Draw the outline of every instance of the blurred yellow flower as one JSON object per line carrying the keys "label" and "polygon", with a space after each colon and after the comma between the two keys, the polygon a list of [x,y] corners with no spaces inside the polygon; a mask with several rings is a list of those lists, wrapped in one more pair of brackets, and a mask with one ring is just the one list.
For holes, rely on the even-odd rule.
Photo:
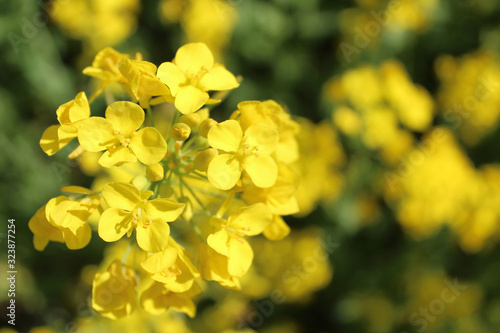
{"label": "blurred yellow flower", "polygon": [[135,278],[135,274],[132,268],[122,264],[119,260],[115,260],[103,274],[97,273],[94,278],[92,290],[92,308],[96,310],[99,314],[107,318],[114,319],[118,319],[131,314],[136,309],[136,297],[134,289],[137,283]]}

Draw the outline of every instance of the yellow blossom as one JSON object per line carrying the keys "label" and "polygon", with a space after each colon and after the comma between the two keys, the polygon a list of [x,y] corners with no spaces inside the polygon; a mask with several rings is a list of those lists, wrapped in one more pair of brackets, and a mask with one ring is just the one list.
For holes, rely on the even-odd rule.
{"label": "yellow blossom", "polygon": [[189,290],[181,293],[177,293],[170,290],[162,283],[155,281],[141,294],[140,302],[144,310],[155,315],[159,315],[163,313],[168,309],[171,308],[176,311],[185,313],[192,318],[195,316],[196,311],[196,307],[192,299],[194,297],[200,293],[201,291],[197,284],[193,284]]}
{"label": "yellow blossom", "polygon": [[241,285],[238,277],[231,275],[228,270],[228,263],[229,259],[228,257],[217,252],[205,244],[201,244],[199,251],[199,259],[198,266],[203,279],[212,281],[216,281],[223,286],[230,289],[240,289]]}
{"label": "yellow blossom", "polygon": [[231,118],[239,121],[243,130],[246,131],[251,125],[259,123],[264,123],[278,132],[279,137],[275,152],[277,161],[287,163],[291,163],[297,160],[299,156],[299,150],[296,138],[300,127],[297,122],[292,119],[289,113],[284,110],[279,104],[272,100],[268,100],[263,102],[257,101],[246,101],[238,104],[238,110],[234,112]]}
{"label": "yellow blossom", "polygon": [[69,249],[79,249],[84,247],[89,243],[91,236],[91,229],[87,221],[90,216],[97,207],[100,200],[98,195],[90,195],[78,201],[70,199],[64,196],[59,196],[50,200],[45,206],[38,210],[29,222],[29,227],[34,235],[34,245],[37,250],[41,251],[45,248],[49,241],[61,242],[66,244]]}
{"label": "yellow blossom", "polygon": [[191,43],[183,46],[177,51],[175,58],[172,62],[165,62],[159,66],[157,76],[169,87],[172,94],[175,98],[175,106],[181,113],[186,114],[192,113],[196,111],[209,101],[209,95],[207,91],[217,91],[234,89],[240,85],[234,76],[221,64],[214,63],[213,55],[205,44],[201,43]]}
{"label": "yellow blossom", "polygon": [[53,125],[45,130],[40,141],[40,145],[46,154],[50,156],[54,154],[64,147],[73,139],[77,137],[78,127],[82,121],[90,117],[90,110],[87,98],[84,92],[80,92],[73,100],[60,106],[56,111],[58,122],[59,120],[60,125]]}
{"label": "yellow blossom", "polygon": [[136,306],[135,292],[134,288],[136,284],[135,275],[133,269],[123,264],[119,260],[115,260],[109,267],[107,271],[101,274],[97,273],[94,278],[92,292],[92,308],[96,310],[101,315],[107,318],[116,319],[129,315],[133,312]]}
{"label": "yellow blossom", "polygon": [[195,280],[199,275],[198,269],[191,263],[192,255],[170,237],[168,239],[168,247],[164,250],[158,253],[154,253],[150,256],[142,263],[142,267],[150,274],[153,280],[164,283],[165,287],[169,290],[173,292],[179,293],[188,291],[192,286]]}
{"label": "yellow blossom", "polygon": [[245,170],[255,185],[259,187],[270,187],[275,183],[277,176],[277,166],[275,161],[270,155],[275,149],[278,142],[278,133],[270,127],[262,123],[255,124],[251,126],[243,133],[241,126],[236,120],[228,120],[212,127],[208,134],[208,143],[214,148],[227,152],[227,154],[220,154],[214,157],[210,163],[207,172],[208,179],[215,187],[225,190],[231,189],[239,181],[242,171]]}
{"label": "yellow blossom", "polygon": [[278,240],[286,237],[291,230],[280,215],[287,215],[299,213],[299,207],[296,199],[294,195],[299,182],[299,177],[297,173],[284,164],[279,164],[277,181],[271,188],[260,188],[252,184],[245,186],[242,194],[242,198],[247,204],[265,203],[273,214],[273,218],[271,222],[263,232],[264,236],[272,240]]}
{"label": "yellow blossom", "polygon": [[253,259],[253,252],[251,247],[243,236],[254,236],[259,234],[268,226],[272,219],[272,214],[268,208],[261,202],[251,206],[239,209],[230,215],[227,220],[216,217],[211,218],[210,223],[216,227],[217,231],[209,235],[207,239],[207,244],[217,252],[228,257],[228,272],[233,276],[239,277],[245,274],[249,269]]}
{"label": "yellow blossom", "polygon": [[91,66],[88,66],[83,70],[83,74],[102,80],[102,82],[91,98],[92,99],[99,95],[105,87],[114,82],[122,84],[126,81],[125,77],[120,73],[118,65],[123,60],[129,57],[127,54],[122,54],[110,47],[106,47],[97,53],[93,61]]}
{"label": "yellow blossom", "polygon": [[[156,73],[157,69],[155,65],[147,61],[131,60],[127,58],[121,60],[118,66],[120,72],[126,80],[122,85],[134,101],[138,101],[142,108],[146,108],[150,105],[150,99],[154,96],[158,96],[154,99],[160,102],[166,101],[173,102],[173,98],[168,87],[156,77]],[[152,100],[151,104],[156,104]]]}
{"label": "yellow blossom", "polygon": [[138,160],[145,164],[153,164],[159,162],[165,155],[167,150],[167,146],[163,137],[155,128],[147,127],[138,130],[143,123],[145,117],[143,109],[139,106],[133,103],[125,101],[112,103],[106,110],[106,118],[96,117],[92,117],[81,123],[78,133],[78,139],[81,145],[86,151],[95,152],[106,150],[99,160],[99,164],[105,167],[110,167],[127,162],[135,162]]}
{"label": "yellow blossom", "polygon": [[165,222],[172,222],[178,218],[185,206],[172,200],[163,198],[147,200],[154,193],[151,191],[146,191],[140,192],[137,188],[132,185],[124,183],[110,183],[102,190],[102,195],[106,202],[110,207],[103,212],[99,221],[98,230],[99,236],[104,240],[108,242],[113,242],[118,240],[125,234],[130,235],[135,228],[137,235],[137,243],[144,251],[151,252],[159,252],[167,248],[170,231],[170,226]]}

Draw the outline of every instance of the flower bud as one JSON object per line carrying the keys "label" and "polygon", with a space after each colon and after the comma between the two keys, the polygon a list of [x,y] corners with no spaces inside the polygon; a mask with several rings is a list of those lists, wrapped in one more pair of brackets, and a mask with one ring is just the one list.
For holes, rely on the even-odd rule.
{"label": "flower bud", "polygon": [[200,123],[199,129],[199,133],[202,137],[206,138],[209,130],[211,130],[209,129],[218,123],[213,119],[211,118],[207,118]]}
{"label": "flower bud", "polygon": [[206,171],[208,167],[209,164],[214,157],[218,155],[218,150],[213,148],[208,148],[198,153],[193,162],[193,164],[194,168],[200,171]]}
{"label": "flower bud", "polygon": [[193,128],[199,125],[201,121],[201,116],[196,113],[190,113],[192,114],[187,114],[180,117],[179,122],[187,125],[191,128]]}
{"label": "flower bud", "polygon": [[191,128],[187,125],[184,123],[176,123],[170,130],[169,134],[171,138],[172,138],[177,141],[183,141],[187,139],[190,136],[191,132]]}
{"label": "flower bud", "polygon": [[146,174],[148,178],[152,181],[156,182],[162,180],[164,177],[164,169],[161,163],[155,163],[146,167]]}

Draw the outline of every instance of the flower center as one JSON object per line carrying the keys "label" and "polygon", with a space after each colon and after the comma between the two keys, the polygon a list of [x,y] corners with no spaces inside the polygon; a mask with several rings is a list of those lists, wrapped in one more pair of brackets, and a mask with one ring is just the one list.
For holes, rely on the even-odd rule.
{"label": "flower center", "polygon": [[199,84],[204,75],[210,71],[209,69],[208,69],[204,66],[202,66],[200,70],[196,73],[192,73],[192,74],[188,72],[185,73],[187,78],[188,78],[187,83],[186,85],[190,85],[200,89],[202,89]]}
{"label": "flower center", "polygon": [[114,131],[113,135],[123,146],[128,147],[128,146],[130,142],[130,137],[124,135],[126,134],[122,131]]}

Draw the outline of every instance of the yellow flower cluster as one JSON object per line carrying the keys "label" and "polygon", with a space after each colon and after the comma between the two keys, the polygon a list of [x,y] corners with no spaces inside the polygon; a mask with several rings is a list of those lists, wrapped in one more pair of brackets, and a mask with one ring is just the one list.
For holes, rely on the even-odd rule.
{"label": "yellow flower cluster", "polygon": [[332,79],[325,87],[326,96],[335,106],[333,114],[333,122],[340,131],[349,137],[361,139],[364,146],[371,150],[379,153],[383,161],[389,165],[397,163],[400,156],[412,147],[414,140],[412,132],[425,132],[432,123],[435,105],[431,96],[423,87],[413,84],[402,64],[394,60],[390,60],[385,62],[378,68],[369,65],[348,71],[340,77]]}
{"label": "yellow flower cluster", "polygon": [[446,225],[458,235],[460,243],[464,249],[470,252],[480,251],[489,242],[496,241],[499,224],[500,211],[498,207],[500,189],[495,185],[500,175],[500,167],[495,164],[483,166],[480,170],[475,169],[471,162],[457,143],[453,135],[449,130],[439,127],[434,129],[424,137],[422,143],[413,149],[407,156],[408,160],[418,158],[422,159],[420,163],[404,165],[404,170],[392,184],[395,188],[387,189],[387,199],[395,204],[394,207],[399,221],[409,232],[418,237],[429,235]]}
{"label": "yellow flower cluster", "polygon": [[[388,60],[379,67],[363,66],[347,71],[340,77],[335,77],[325,85],[325,96],[334,106],[332,118],[334,124],[354,148],[359,150],[366,149],[377,162],[369,162],[378,167],[369,172],[378,180],[371,183],[373,195],[383,197],[393,210],[398,220],[407,232],[418,238],[431,235],[446,226],[456,233],[462,247],[468,252],[476,252],[497,239],[499,214],[498,205],[498,187],[494,185],[499,175],[499,167],[495,164],[487,164],[477,170],[460,146],[451,130],[443,127],[433,127],[435,105],[432,96],[423,88],[412,83],[403,66],[394,60]],[[494,92],[497,86],[495,76],[489,76],[498,69],[498,60],[492,55],[481,52],[457,60],[445,55],[436,64],[437,73],[443,83],[438,98],[444,120],[449,122],[451,129],[457,130],[466,142],[475,143],[487,132],[494,129],[498,121],[498,96]],[[355,159],[347,166],[348,174],[357,168]],[[423,137],[417,139],[421,132]]]}
{"label": "yellow flower cluster", "polygon": [[486,135],[496,128],[500,117],[500,80],[500,58],[496,55],[483,50],[457,58],[449,56],[443,56],[436,61],[436,72],[441,81],[441,86],[437,98],[444,120],[448,122],[452,128],[458,129],[464,142],[470,145],[476,144]]}
{"label": "yellow flower cluster", "polygon": [[[202,280],[210,280],[230,289],[241,289],[240,279],[251,269],[254,253],[248,239],[261,234],[272,240],[281,240],[291,231],[281,216],[298,213],[299,207],[295,194],[299,180],[298,174],[290,166],[299,159],[297,136],[300,125],[275,101],[243,101],[227,121],[218,122],[209,117],[209,111],[201,107],[221,101],[210,96],[211,91],[227,91],[239,86],[238,80],[221,64],[215,63],[211,52],[204,43],[190,43],[179,48],[173,61],[162,63],[158,68],[153,64],[107,48],[98,53],[92,65],[84,69],[84,73],[103,81],[90,99],[90,103],[112,83],[119,83],[132,101],[114,101],[106,108],[104,117],[91,115],[89,101],[83,91],[56,111],[59,124],[51,126],[42,135],[40,146],[49,155],[53,155],[76,138],[79,144],[69,157],[78,159],[85,170],[98,176],[91,190],[76,186],[63,188],[70,196],[60,196],[50,200],[29,222],[36,249],[43,250],[49,241],[65,243],[69,249],[83,248],[90,242],[91,228],[97,220],[97,234],[106,242],[116,242],[126,236],[132,240],[120,259],[115,255],[93,278],[92,307],[103,316],[113,319],[131,315],[137,307],[136,298],[139,294],[141,308],[150,313],[159,314],[170,308],[194,317],[196,309],[193,298],[202,292]],[[135,261],[126,261],[133,250]]]}

